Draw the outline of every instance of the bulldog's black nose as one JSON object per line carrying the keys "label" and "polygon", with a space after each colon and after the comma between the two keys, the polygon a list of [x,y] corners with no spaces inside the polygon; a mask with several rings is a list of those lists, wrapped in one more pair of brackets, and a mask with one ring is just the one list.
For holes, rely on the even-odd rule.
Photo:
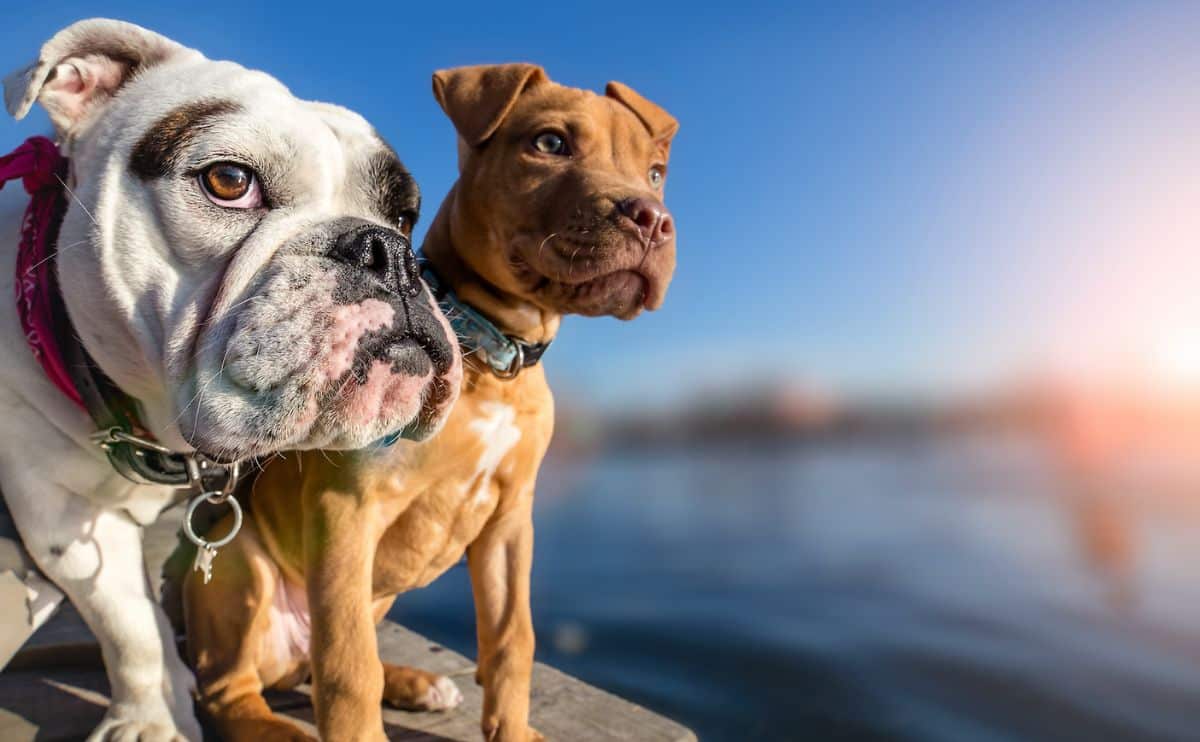
{"label": "bulldog's black nose", "polygon": [[338,240],[331,255],[334,259],[372,273],[387,286],[399,292],[411,294],[419,289],[419,269],[408,239],[397,231],[373,225],[359,227],[343,234]]}

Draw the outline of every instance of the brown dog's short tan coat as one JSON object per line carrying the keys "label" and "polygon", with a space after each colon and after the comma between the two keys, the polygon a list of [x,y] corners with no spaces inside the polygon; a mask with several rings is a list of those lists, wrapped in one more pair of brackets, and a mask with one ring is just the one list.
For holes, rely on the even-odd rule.
{"label": "brown dog's short tan coat", "polygon": [[[373,628],[399,592],[427,584],[467,553],[476,607],[479,680],[484,688],[483,733],[487,740],[523,741],[540,738],[527,724],[534,645],[529,590],[533,537],[531,513],[536,475],[552,433],[553,401],[540,365],[527,368],[511,381],[497,378],[476,358],[468,357],[463,392],[443,430],[425,443],[400,443],[394,449],[340,454],[306,453],[270,462],[254,485],[245,531],[222,554],[210,585],[190,576],[183,591],[189,651],[197,672],[202,707],[227,740],[305,739],[296,727],[272,715],[261,694],[264,687],[289,687],[312,673],[318,729],[327,741],[382,739],[380,701],[407,708],[445,708],[457,702],[458,692],[449,681],[419,670],[379,663]],[[458,131],[460,177],[437,214],[423,249],[445,285],[510,335],[532,343],[552,340],[565,313],[630,317],[661,304],[675,265],[675,228],[661,200],[666,163],[677,124],[666,112],[619,83],[610,83],[605,96],[552,83],[538,66],[515,64],[454,69],[435,74],[433,92]]]}

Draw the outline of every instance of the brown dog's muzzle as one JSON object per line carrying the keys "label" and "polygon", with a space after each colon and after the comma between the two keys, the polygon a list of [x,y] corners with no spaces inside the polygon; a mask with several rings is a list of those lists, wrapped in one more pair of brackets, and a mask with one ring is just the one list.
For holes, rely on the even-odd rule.
{"label": "brown dog's muzzle", "polygon": [[646,309],[654,310],[662,305],[675,266],[675,228],[672,216],[661,201],[645,195],[587,199],[588,207],[576,207],[567,212],[575,218],[546,228],[544,232],[530,231],[525,238],[516,241],[518,273],[539,300],[561,312],[593,316],[609,315],[628,320]]}

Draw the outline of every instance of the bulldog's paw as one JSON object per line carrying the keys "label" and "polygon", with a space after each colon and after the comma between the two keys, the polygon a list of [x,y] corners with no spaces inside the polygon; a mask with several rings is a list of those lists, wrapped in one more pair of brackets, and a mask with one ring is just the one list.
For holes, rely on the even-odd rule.
{"label": "bulldog's paw", "polygon": [[384,702],[395,708],[420,711],[439,711],[451,709],[459,705],[463,699],[462,693],[450,678],[413,668],[390,665],[384,663]]}
{"label": "bulldog's paw", "polygon": [[155,721],[139,719],[127,719],[107,716],[87,739],[87,742],[188,742],[201,739],[198,727],[191,739],[178,729],[171,720]]}

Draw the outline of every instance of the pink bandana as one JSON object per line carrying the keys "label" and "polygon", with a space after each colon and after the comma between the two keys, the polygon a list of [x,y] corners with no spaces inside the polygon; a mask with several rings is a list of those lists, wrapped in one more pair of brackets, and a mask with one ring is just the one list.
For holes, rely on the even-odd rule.
{"label": "pink bandana", "polygon": [[20,178],[31,200],[24,216],[16,264],[15,296],[19,317],[28,345],[49,378],[67,397],[83,408],[84,403],[67,370],[54,333],[53,303],[57,288],[53,250],[64,209],[63,194],[65,188],[66,160],[52,141],[44,137],[32,137],[11,153],[0,158],[0,189],[6,182]]}

